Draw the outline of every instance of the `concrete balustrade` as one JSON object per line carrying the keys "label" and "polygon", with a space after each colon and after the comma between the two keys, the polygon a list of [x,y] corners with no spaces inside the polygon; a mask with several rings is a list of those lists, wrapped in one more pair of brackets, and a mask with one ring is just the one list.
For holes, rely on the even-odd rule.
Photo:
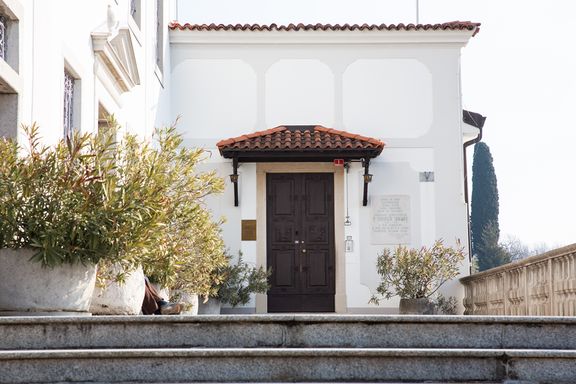
{"label": "concrete balustrade", "polygon": [[485,271],[460,279],[465,288],[464,306],[466,315],[508,315],[531,316],[574,316],[576,312],[576,243],[568,246]]}

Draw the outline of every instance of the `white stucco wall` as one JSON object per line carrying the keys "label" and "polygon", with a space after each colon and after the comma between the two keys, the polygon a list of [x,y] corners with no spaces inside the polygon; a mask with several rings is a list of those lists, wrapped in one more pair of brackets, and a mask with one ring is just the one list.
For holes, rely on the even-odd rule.
{"label": "white stucco wall", "polygon": [[[243,40],[242,32],[233,32],[217,36],[186,31],[171,31],[171,115],[182,115],[179,129],[186,135],[186,144],[205,147],[213,151],[212,163],[227,180],[227,191],[221,199],[213,200],[211,205],[216,212],[224,212],[231,223],[223,230],[231,250],[242,249],[247,260],[255,260],[255,242],[239,242],[240,219],[254,219],[256,202],[255,197],[256,176],[253,163],[240,166],[240,207],[234,207],[228,175],[232,172],[231,162],[220,157],[215,145],[219,140],[282,125],[322,125],[383,140],[387,144],[382,155],[372,161],[370,171],[374,176],[369,188],[369,202],[374,196],[389,195],[410,196],[410,246],[430,245],[437,239],[444,238],[446,245],[455,245],[458,240],[467,247],[467,219],[463,193],[462,142],[462,116],[459,71],[460,50],[469,36],[459,42],[403,43],[401,35],[396,42],[367,44],[339,42],[314,42],[314,36],[304,43],[284,44],[279,40],[272,44]],[[375,267],[376,255],[387,245],[371,243],[371,204],[362,208],[362,167],[354,162],[348,176],[348,204],[352,225],[343,231],[355,241],[354,253],[346,253],[346,307],[349,312],[395,312],[397,305],[396,301],[385,302],[379,307],[369,306],[368,301],[378,282]],[[447,285],[443,293],[463,298],[461,285],[455,281]],[[420,172],[434,172],[434,182],[420,182]],[[461,267],[462,276],[468,274],[469,265],[467,261]]]}

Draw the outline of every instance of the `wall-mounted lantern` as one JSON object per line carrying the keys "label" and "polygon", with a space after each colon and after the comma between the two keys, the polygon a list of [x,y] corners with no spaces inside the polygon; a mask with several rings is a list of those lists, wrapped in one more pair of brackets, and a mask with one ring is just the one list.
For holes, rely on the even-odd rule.
{"label": "wall-mounted lantern", "polygon": [[349,253],[353,252],[353,248],[354,242],[353,244],[352,236],[346,236],[345,245],[345,252],[348,253]]}

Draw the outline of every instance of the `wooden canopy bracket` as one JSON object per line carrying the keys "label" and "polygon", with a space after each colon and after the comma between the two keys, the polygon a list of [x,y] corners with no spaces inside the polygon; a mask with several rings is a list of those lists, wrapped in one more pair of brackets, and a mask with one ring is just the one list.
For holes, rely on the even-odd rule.
{"label": "wooden canopy bracket", "polygon": [[233,183],[234,187],[234,206],[237,207],[239,206],[238,189],[238,158],[234,156],[233,161],[233,174],[230,175],[231,182]]}

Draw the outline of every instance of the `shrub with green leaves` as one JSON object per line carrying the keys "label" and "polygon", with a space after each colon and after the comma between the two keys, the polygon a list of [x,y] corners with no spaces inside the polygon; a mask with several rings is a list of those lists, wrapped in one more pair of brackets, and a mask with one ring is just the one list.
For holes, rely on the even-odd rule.
{"label": "shrub with green leaves", "polygon": [[181,137],[173,127],[158,130],[150,143],[128,134],[117,142],[118,127],[112,122],[109,127],[96,134],[75,134],[51,147],[41,145],[37,125],[25,129],[28,138],[27,151],[22,150],[13,140],[0,139],[0,248],[33,248],[37,251],[32,259],[48,267],[76,263],[108,265],[117,264],[124,271],[116,278],[122,281],[122,274],[141,264],[152,279],[168,287],[179,284],[185,291],[208,295],[213,284],[213,270],[226,265],[223,242],[220,233],[220,223],[213,220],[203,201],[205,196],[222,191],[224,181],[213,172],[197,172],[196,165],[208,156],[204,150],[183,148]]}
{"label": "shrub with green leaves", "polygon": [[111,143],[107,143],[94,136],[76,133],[70,138],[59,142],[56,146],[50,147],[41,144],[37,125],[25,129],[28,139],[26,154],[13,140],[0,138],[0,248],[32,248],[36,250],[33,260],[41,262],[43,266],[53,267],[62,264],[95,263],[104,258],[113,258],[119,255],[111,235],[114,220],[123,218],[113,216],[105,196],[101,191],[108,168],[103,166],[101,159],[108,157],[112,149]]}
{"label": "shrub with green leaves", "polygon": [[370,302],[379,304],[381,297],[389,299],[395,296],[406,299],[428,298],[434,294],[443,284],[457,276],[459,272],[459,268],[465,257],[463,247],[445,247],[442,240],[437,240],[432,247],[422,247],[418,250],[399,245],[393,252],[389,249],[385,249],[377,258],[377,271],[381,278],[381,282],[376,289],[378,295],[373,295]]}
{"label": "shrub with green leaves", "polygon": [[155,242],[155,246],[144,251],[146,260],[144,267],[145,273],[154,281],[164,286],[202,295],[209,295],[214,283],[213,272],[227,264],[224,242],[221,236],[221,221],[214,221],[209,210],[204,205],[204,198],[209,195],[221,192],[224,186],[223,180],[214,171],[206,172],[197,172],[197,165],[208,156],[207,152],[201,149],[182,148],[182,137],[171,127],[157,132],[157,142],[158,148],[145,156],[153,166],[155,178],[150,181],[150,189],[161,195],[160,224],[148,237]]}
{"label": "shrub with green leaves", "polygon": [[222,302],[230,304],[234,307],[238,305],[243,305],[249,303],[251,293],[266,293],[269,288],[268,279],[272,270],[266,270],[262,267],[256,268],[243,261],[241,251],[235,264],[231,262],[232,256],[227,256],[229,264],[224,267],[219,269],[217,273],[220,283],[216,284],[213,296]]}

